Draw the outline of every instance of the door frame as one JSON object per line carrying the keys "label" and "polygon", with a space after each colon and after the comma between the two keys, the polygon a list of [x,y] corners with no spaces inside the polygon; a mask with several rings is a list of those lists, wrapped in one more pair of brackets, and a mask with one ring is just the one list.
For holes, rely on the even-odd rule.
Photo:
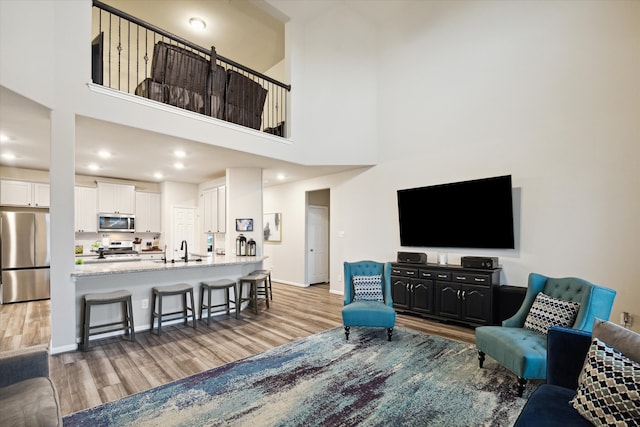
{"label": "door frame", "polygon": [[[310,259],[311,255],[310,248],[314,245],[311,241],[310,229],[309,225],[310,219],[310,211],[313,209],[323,213],[323,217],[327,220],[322,222],[326,224],[326,230],[323,231],[326,235],[326,258],[324,261],[326,265],[326,279],[323,283],[329,283],[330,277],[330,242],[329,223],[330,219],[328,206],[315,205],[307,204],[305,216],[305,282],[307,286],[311,285]],[[317,284],[322,282],[313,282]]]}

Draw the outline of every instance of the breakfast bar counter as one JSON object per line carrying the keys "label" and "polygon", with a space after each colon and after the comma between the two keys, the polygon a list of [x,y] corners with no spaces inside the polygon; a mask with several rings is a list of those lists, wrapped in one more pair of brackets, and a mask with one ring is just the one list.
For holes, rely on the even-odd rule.
{"label": "breakfast bar counter", "polygon": [[[200,282],[224,279],[229,279],[235,281],[240,277],[262,268],[262,263],[266,256],[256,256],[214,255],[200,258],[196,256],[187,262],[180,260],[165,262],[158,260],[88,263],[76,265],[75,271],[71,274],[75,287],[76,329],[76,341],[80,343],[81,331],[81,313],[83,294],[109,292],[119,290],[126,290],[132,293],[133,315],[136,332],[151,329],[151,308],[152,288],[156,286],[186,284],[193,286],[196,303],[196,310],[199,314]],[[121,319],[120,308],[117,304],[96,307],[91,314],[91,321],[98,324]],[[181,298],[177,297],[164,302],[166,310],[179,310],[181,306]],[[223,302],[224,293],[220,291],[219,295],[211,295],[214,303]]]}
{"label": "breakfast bar counter", "polygon": [[76,280],[83,277],[105,275],[115,275],[146,272],[178,270],[183,271],[187,269],[205,268],[231,266],[240,266],[253,265],[257,263],[261,263],[266,257],[262,256],[249,256],[217,255],[216,256],[200,257],[195,256],[187,262],[180,260],[163,262],[163,260],[144,260],[113,262],[85,263],[76,265],[75,271],[71,276]]}

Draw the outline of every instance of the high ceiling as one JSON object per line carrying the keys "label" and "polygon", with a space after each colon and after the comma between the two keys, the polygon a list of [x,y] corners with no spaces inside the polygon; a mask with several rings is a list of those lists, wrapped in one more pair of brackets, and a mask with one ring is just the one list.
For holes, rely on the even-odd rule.
{"label": "high ceiling", "polygon": [[[288,182],[340,171],[345,167],[306,167],[228,149],[213,147],[209,145],[87,118],[78,117],[76,133],[76,174],[154,182],[165,180],[192,183],[197,183],[224,176],[226,167],[262,167],[266,186],[283,182],[276,179],[277,174],[283,174]],[[284,18],[276,19],[264,10],[259,1],[237,0],[103,0],[107,4],[204,47],[215,46],[219,54],[262,72],[267,70],[282,60],[284,55]],[[0,166],[45,170],[49,169],[50,147],[50,131],[49,110],[5,88],[0,86],[0,134],[8,136],[9,140],[0,142]],[[203,32],[194,34],[188,26],[188,19],[195,16],[200,17],[208,24]],[[173,166],[176,161],[174,150],[185,151],[184,169],[178,170]],[[99,160],[96,154],[101,150],[107,150],[113,154],[109,160]],[[92,163],[100,163],[100,169],[94,172],[87,167]],[[1,156],[6,153],[13,153],[16,157],[10,160]],[[164,173],[161,179],[152,176],[158,171]]]}

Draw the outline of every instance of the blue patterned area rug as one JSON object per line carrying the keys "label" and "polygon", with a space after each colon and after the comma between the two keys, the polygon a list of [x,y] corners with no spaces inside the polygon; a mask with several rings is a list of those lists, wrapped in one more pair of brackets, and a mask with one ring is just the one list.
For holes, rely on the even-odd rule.
{"label": "blue patterned area rug", "polygon": [[516,419],[530,391],[525,391],[525,398],[518,398],[513,391],[514,376],[490,360],[486,360],[484,369],[478,368],[476,347],[396,327],[392,342],[386,341],[386,330],[378,328],[354,328],[347,342],[341,326],[208,371],[65,417],[63,426],[357,426],[511,426]]}

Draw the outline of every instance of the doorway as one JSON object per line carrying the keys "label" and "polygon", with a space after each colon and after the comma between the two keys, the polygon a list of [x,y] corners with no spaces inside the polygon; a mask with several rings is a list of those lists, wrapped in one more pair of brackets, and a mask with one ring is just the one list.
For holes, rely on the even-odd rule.
{"label": "doorway", "polygon": [[329,237],[329,189],[313,191],[307,193],[306,220],[306,283],[311,285],[329,282],[329,250],[330,246]]}

